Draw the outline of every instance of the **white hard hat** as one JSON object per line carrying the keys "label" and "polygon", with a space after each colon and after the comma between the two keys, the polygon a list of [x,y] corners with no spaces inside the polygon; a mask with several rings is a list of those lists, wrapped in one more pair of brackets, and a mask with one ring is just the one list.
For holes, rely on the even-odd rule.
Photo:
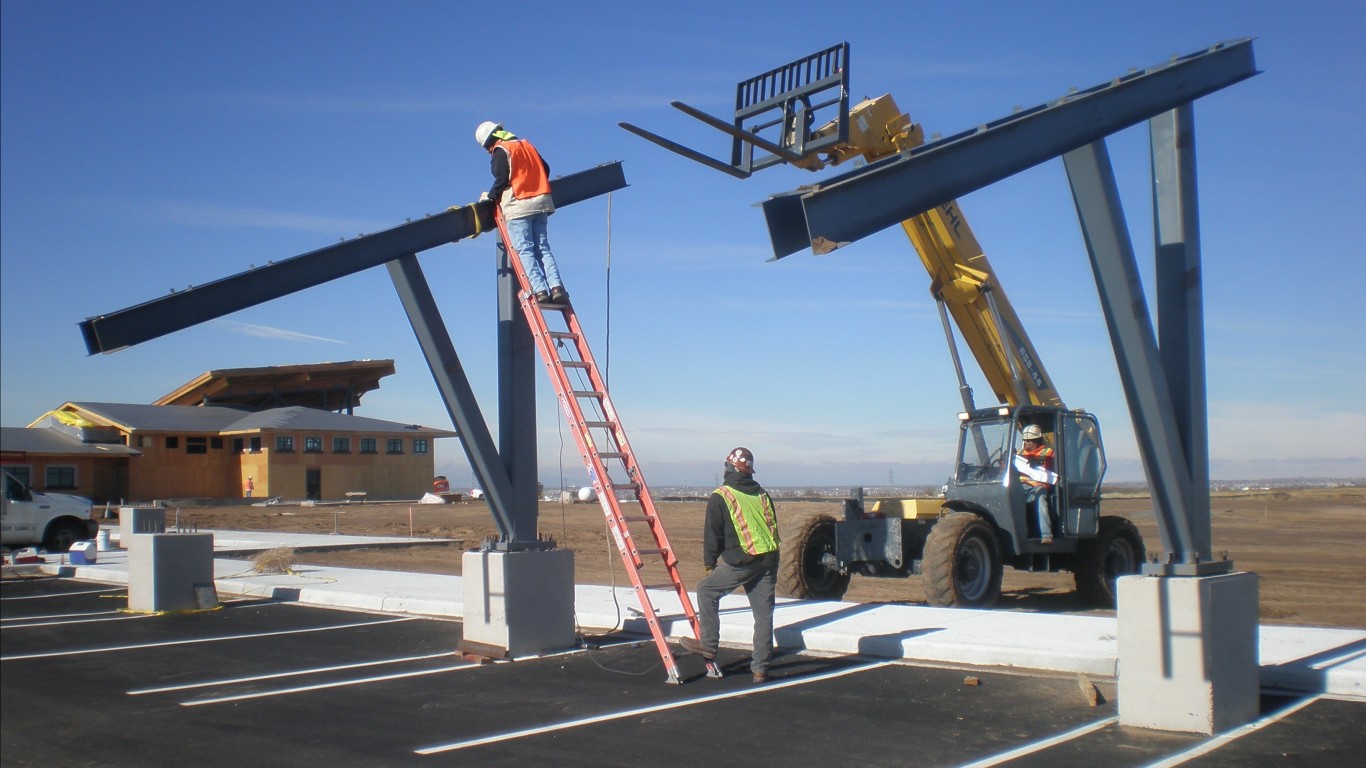
{"label": "white hard hat", "polygon": [[480,146],[484,146],[492,133],[501,128],[501,124],[491,121],[484,121],[476,128],[475,137]]}
{"label": "white hard hat", "polygon": [[1023,440],[1035,440],[1042,439],[1043,434],[1041,428],[1036,425],[1027,425],[1024,429],[1022,433]]}

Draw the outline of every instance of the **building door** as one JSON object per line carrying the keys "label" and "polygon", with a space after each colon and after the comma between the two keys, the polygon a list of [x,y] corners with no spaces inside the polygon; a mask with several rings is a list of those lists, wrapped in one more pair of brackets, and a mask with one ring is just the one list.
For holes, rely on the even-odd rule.
{"label": "building door", "polygon": [[321,468],[306,468],[306,499],[317,501],[321,500]]}

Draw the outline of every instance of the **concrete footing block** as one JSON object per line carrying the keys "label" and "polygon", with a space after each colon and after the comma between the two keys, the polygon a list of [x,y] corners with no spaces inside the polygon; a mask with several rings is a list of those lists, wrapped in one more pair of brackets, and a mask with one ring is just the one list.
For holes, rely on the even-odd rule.
{"label": "concrete footing block", "polygon": [[1119,648],[1118,706],[1121,725],[1213,735],[1249,722],[1259,714],[1260,697],[1258,654],[1258,583],[1255,574],[1238,572],[1206,576],[1134,576],[1120,578],[1117,583]]}
{"label": "concrete footing block", "polygon": [[463,633],[459,648],[463,652],[492,658],[509,658],[542,654],[571,648],[575,645],[573,552],[566,549],[537,551],[475,551],[463,553],[462,576],[464,608]]}
{"label": "concrete footing block", "polygon": [[137,612],[157,612],[207,609],[217,606],[217,597],[214,585],[213,534],[178,534],[133,534],[124,544],[128,551],[129,580],[128,584],[129,610]]}

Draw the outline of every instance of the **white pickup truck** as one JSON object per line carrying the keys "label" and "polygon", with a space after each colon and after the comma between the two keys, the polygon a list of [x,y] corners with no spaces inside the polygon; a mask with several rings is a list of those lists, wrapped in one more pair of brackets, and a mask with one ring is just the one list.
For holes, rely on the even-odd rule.
{"label": "white pickup truck", "polygon": [[8,548],[42,545],[50,552],[67,552],[75,542],[93,538],[98,531],[98,521],[93,518],[91,501],[85,498],[63,494],[46,494],[37,492],[6,472],[3,479],[4,488],[2,506],[0,510],[0,544]]}

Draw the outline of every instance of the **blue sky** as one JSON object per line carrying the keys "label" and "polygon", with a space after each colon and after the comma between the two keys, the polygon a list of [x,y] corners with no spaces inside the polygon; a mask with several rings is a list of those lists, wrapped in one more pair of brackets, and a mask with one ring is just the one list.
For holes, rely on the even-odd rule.
{"label": "blue sky", "polygon": [[[905,3],[879,17],[875,6],[698,2],[684,4],[524,2],[505,7],[453,2],[94,2],[3,0],[0,107],[0,399],[4,426],[22,426],[65,401],[149,402],[208,369],[393,357],[397,370],[357,413],[447,428],[449,421],[386,272],[378,268],[110,355],[86,356],[77,323],[101,314],[475,199],[488,185],[487,157],[472,140],[474,126],[489,118],[536,142],[558,174],[620,159],[631,187],[555,214],[550,239],[600,363],[608,364],[614,400],[651,485],[712,483],[728,448],[744,443],[756,452],[760,481],[776,486],[938,483],[949,472],[959,395],[923,268],[898,228],[820,258],[805,252],[772,264],[759,200],[824,176],[781,167],[740,182],[668,153],[616,127],[624,119],[720,156],[728,141],[668,106],[675,98],[726,117],[735,82],[847,39],[855,97],[888,93],[929,132],[946,135],[1215,42],[1253,35],[1260,75],[1196,103],[1213,478],[1366,475],[1366,373],[1362,201],[1366,176],[1363,5],[1349,2],[1049,2]],[[959,200],[1068,405],[1096,412],[1104,426],[1113,480],[1142,480],[1136,445],[1061,162],[1056,159]],[[487,415],[495,413],[493,242],[483,238],[427,251],[420,260]],[[1139,261],[1152,265],[1146,129],[1136,127],[1108,140]],[[539,398],[542,481],[582,484],[583,472],[545,381]],[[471,477],[457,441],[439,442],[437,465],[459,485]]]}

